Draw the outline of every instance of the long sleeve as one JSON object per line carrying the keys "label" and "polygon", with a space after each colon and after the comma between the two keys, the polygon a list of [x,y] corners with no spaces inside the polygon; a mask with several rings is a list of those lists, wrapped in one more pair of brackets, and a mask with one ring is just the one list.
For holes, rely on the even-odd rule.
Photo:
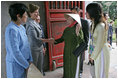
{"label": "long sleeve", "polygon": [[84,20],[80,21],[82,22],[82,30],[84,34],[84,38],[87,45],[88,44],[89,36],[89,26],[88,21]]}
{"label": "long sleeve", "polygon": [[19,44],[20,42],[17,40],[19,39],[18,35],[18,31],[14,30],[16,29],[11,29],[10,31],[10,35],[9,38],[10,36],[11,48],[12,52],[11,53],[16,62],[20,65],[25,68],[25,69],[29,67],[29,62],[24,58],[23,53],[22,54],[20,50],[19,47],[20,49]]}
{"label": "long sleeve", "polygon": [[42,38],[41,37],[37,35],[36,29],[34,28],[30,25],[26,26],[28,27],[27,30],[27,34],[29,39],[34,42],[39,43],[37,44],[42,45],[43,43],[42,39],[41,41]]}
{"label": "long sleeve", "polygon": [[55,40],[54,44],[62,43],[64,40],[64,35],[65,29],[61,37],[60,38]]}
{"label": "long sleeve", "polygon": [[64,40],[62,36],[61,38],[57,39],[56,39],[54,44],[62,43]]}
{"label": "long sleeve", "polygon": [[[33,58],[32,57],[30,45],[28,41],[29,40],[27,40],[29,49],[29,53],[28,51],[29,55],[28,63],[29,62],[33,62]],[[22,26],[23,29],[25,34],[26,34],[26,29]],[[26,39],[28,39],[27,35],[26,38]],[[28,50],[28,49],[27,48],[27,50]]]}
{"label": "long sleeve", "polygon": [[29,56],[30,54],[30,56],[28,61],[31,62],[33,62],[33,60],[31,52],[30,52]]}
{"label": "long sleeve", "polygon": [[91,58],[95,60],[96,60],[96,59],[100,53],[104,44],[104,33],[105,35],[104,30],[104,25],[100,24],[98,24],[100,25],[96,27],[96,30],[97,34],[95,47],[93,52],[92,53]]}

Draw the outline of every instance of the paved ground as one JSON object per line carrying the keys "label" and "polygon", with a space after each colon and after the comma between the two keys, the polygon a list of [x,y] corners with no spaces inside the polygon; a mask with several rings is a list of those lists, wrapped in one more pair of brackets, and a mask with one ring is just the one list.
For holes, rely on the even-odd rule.
{"label": "paved ground", "polygon": [[43,78],[43,76],[39,70],[33,65],[35,64],[31,64],[28,71],[27,77],[30,78]]}
{"label": "paved ground", "polygon": [[[115,43],[113,43],[113,48],[115,48],[111,50],[110,57],[110,67],[109,74],[109,78],[117,78],[117,48]],[[46,76],[43,77],[46,78],[62,78],[63,76],[63,68],[61,67],[62,68],[57,68],[57,69],[53,71],[49,71],[45,72]],[[89,64],[88,66],[85,62],[83,66],[84,67],[83,74],[82,73],[82,78],[91,78]],[[31,72],[30,73],[30,74],[34,74],[33,76],[34,78],[34,76],[40,78],[38,77],[42,77],[40,75],[36,76],[38,75],[35,76],[35,75],[33,71]],[[31,67],[30,67],[31,69],[33,68]],[[37,71],[37,73],[38,73],[38,72]],[[29,74],[29,76],[30,76],[30,75]]]}

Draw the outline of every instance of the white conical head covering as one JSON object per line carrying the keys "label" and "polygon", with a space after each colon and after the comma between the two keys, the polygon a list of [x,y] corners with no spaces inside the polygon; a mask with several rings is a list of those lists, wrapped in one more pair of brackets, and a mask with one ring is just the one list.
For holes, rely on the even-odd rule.
{"label": "white conical head covering", "polygon": [[65,19],[68,19],[66,18],[70,17],[77,21],[80,25],[81,27],[81,22],[79,14],[64,14]]}

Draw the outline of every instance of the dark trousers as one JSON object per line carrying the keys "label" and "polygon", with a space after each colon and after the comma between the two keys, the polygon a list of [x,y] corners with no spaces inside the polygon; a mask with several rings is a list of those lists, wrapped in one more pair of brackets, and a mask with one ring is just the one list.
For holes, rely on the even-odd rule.
{"label": "dark trousers", "polygon": [[112,47],[112,37],[110,37],[110,44]]}
{"label": "dark trousers", "polygon": [[117,44],[117,33],[116,35],[116,46]]}
{"label": "dark trousers", "polygon": [[80,56],[80,73],[84,72],[83,71],[83,64],[85,53],[86,52],[82,52]]}

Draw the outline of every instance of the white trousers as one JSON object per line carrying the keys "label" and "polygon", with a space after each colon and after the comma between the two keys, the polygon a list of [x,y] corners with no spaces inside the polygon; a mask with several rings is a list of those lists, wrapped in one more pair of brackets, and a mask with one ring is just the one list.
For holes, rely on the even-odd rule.
{"label": "white trousers", "polygon": [[80,63],[80,56],[78,56],[77,61],[76,71],[75,78],[80,78],[78,77],[79,75],[80,67],[79,69]]}

